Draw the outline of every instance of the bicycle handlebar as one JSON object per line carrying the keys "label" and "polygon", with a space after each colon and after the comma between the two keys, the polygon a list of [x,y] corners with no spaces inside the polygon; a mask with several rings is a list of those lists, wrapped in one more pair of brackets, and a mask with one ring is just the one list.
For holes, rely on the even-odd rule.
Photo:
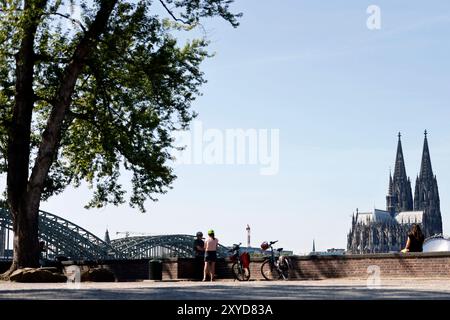
{"label": "bicycle handlebar", "polygon": [[279,240],[275,241],[271,241],[270,244],[271,245],[275,244],[280,241],[277,241]]}
{"label": "bicycle handlebar", "polygon": [[228,250],[228,252],[233,252],[237,250],[238,248],[239,250],[242,243],[238,243],[240,244],[233,244],[233,245],[232,249]]}

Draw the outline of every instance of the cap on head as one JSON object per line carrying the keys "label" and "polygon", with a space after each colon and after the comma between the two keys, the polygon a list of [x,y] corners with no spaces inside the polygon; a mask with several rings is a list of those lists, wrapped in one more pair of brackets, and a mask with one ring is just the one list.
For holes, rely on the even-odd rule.
{"label": "cap on head", "polygon": [[214,229],[213,231],[212,229],[208,231],[208,235],[214,235],[215,234]]}
{"label": "cap on head", "polygon": [[196,236],[198,237],[202,237],[203,235],[203,233],[201,232],[197,232]]}

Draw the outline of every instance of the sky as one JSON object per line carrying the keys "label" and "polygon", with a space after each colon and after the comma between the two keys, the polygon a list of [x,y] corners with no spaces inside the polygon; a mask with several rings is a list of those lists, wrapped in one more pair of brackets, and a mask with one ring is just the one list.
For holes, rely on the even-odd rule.
{"label": "sky", "polygon": [[[279,245],[298,254],[310,252],[315,238],[316,249],[345,248],[352,214],[356,210],[384,209],[390,168],[394,166],[398,131],[402,132],[407,171],[413,182],[419,172],[425,128],[428,132],[433,168],[439,182],[444,233],[450,234],[450,111],[450,45],[448,39],[450,28],[450,1],[361,1],[237,0],[232,9],[245,13],[237,30],[217,18],[203,21],[204,32],[210,42],[209,50],[217,54],[205,62],[202,68],[208,83],[202,87],[203,94],[193,106],[204,129],[214,129],[223,132],[228,129],[279,130],[279,171],[274,175],[261,175],[259,165],[224,165],[192,164],[174,165],[178,177],[169,193],[159,197],[159,202],[147,202],[147,213],[142,213],[125,205],[119,207],[109,206],[99,210],[84,210],[91,193],[85,186],[75,190],[71,188],[41,205],[41,209],[61,216],[102,237],[107,227],[112,239],[124,235],[115,233],[128,231],[152,234],[192,234],[213,229],[222,244],[246,243],[246,224],[251,226],[251,244],[256,247],[264,240],[279,240]],[[380,29],[370,30],[365,23],[370,16],[366,11],[371,4],[380,7]],[[179,36],[186,39],[195,36],[196,32]]]}

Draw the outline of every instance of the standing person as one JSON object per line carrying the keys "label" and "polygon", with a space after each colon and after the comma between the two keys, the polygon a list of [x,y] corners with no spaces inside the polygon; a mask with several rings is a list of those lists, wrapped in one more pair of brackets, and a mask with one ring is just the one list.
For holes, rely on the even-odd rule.
{"label": "standing person", "polygon": [[199,231],[196,235],[196,238],[193,243],[193,249],[195,260],[195,275],[194,275],[196,280],[200,280],[202,276],[203,270],[204,261],[205,245],[203,235],[203,233]]}
{"label": "standing person", "polygon": [[204,272],[203,281],[206,281],[206,278],[209,271],[211,281],[214,281],[215,269],[215,265],[217,258],[217,252],[218,240],[215,236],[214,230],[209,230],[208,233],[208,238],[205,242],[205,259]]}
{"label": "standing person", "polygon": [[401,251],[405,253],[408,252],[423,252],[424,235],[423,234],[419,225],[417,224],[413,224],[411,231],[408,235],[408,238],[407,243],[405,248]]}

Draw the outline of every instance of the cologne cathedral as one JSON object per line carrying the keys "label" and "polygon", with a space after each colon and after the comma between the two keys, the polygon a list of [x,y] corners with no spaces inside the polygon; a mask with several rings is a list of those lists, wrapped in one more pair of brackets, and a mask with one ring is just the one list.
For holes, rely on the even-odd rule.
{"label": "cologne cathedral", "polygon": [[410,178],[407,176],[400,133],[398,144],[394,176],[390,175],[388,194],[386,198],[386,210],[375,210],[371,212],[356,212],[352,218],[352,226],[348,238],[347,250],[352,254],[399,252],[405,246],[411,226],[415,223],[420,225],[426,238],[442,234],[442,221],[440,207],[440,200],[436,176],[433,172],[426,130],[420,173],[416,180],[414,198],[413,196]]}

